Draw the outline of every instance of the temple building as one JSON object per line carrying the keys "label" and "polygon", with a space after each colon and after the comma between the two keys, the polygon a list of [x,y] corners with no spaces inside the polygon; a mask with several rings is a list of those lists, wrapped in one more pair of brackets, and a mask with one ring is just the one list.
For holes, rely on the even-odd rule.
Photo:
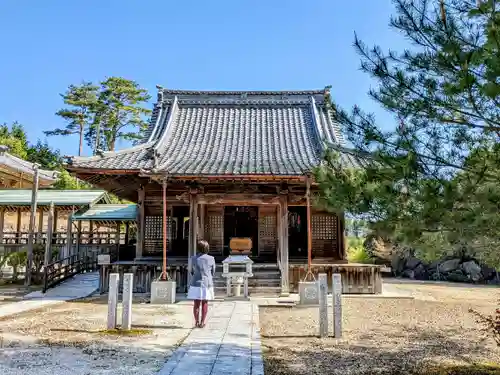
{"label": "temple building", "polygon": [[[159,88],[151,121],[143,141],[137,145],[117,152],[103,152],[91,157],[72,157],[66,168],[81,179],[137,204],[135,258],[122,263],[123,267],[135,267],[133,271],[147,273],[144,283],[157,275],[157,265],[161,263],[163,247],[163,221],[165,209],[168,265],[177,270],[178,285],[181,289],[186,276],[181,271],[195,251],[196,240],[202,238],[210,243],[210,252],[219,262],[230,253],[229,242],[234,237],[250,239],[252,244],[251,255],[255,269],[275,270],[278,280],[277,288],[284,294],[295,289],[308,264],[308,247],[311,261],[316,271],[334,267],[347,267],[343,218],[309,205],[310,195],[318,191],[310,171],[321,162],[324,147],[337,144],[342,151],[343,139],[339,126],[333,122],[329,99],[329,89],[305,91],[188,91]],[[340,152],[341,161],[348,167],[357,167],[361,161],[348,152]],[[365,282],[363,288],[373,288],[373,283]]]}

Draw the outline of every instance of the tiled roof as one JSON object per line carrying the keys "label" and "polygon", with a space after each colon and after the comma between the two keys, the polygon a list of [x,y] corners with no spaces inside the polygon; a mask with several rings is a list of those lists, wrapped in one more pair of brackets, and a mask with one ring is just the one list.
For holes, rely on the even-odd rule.
{"label": "tiled roof", "polygon": [[[320,162],[324,143],[344,144],[339,126],[333,123],[331,114],[325,104],[325,90],[260,92],[256,91],[193,91],[169,90],[160,88],[147,136],[142,144],[122,151],[105,153],[101,156],[73,158],[69,169],[149,170],[174,175],[301,175],[309,171]],[[349,157],[346,162],[353,163]]]}
{"label": "tiled roof", "polygon": [[137,212],[137,204],[95,204],[86,210],[82,212],[78,212],[73,215],[73,220],[77,221],[81,220],[102,221],[132,221],[136,220]]}
{"label": "tiled roof", "polygon": [[[92,204],[94,203],[107,201],[107,193],[102,190],[66,190],[42,189],[38,191],[37,206],[48,206],[52,201],[55,206],[79,206]],[[27,206],[31,205],[32,191],[31,189],[0,189],[0,206]]]}
{"label": "tiled roof", "polygon": [[[10,154],[7,151],[8,147],[0,144],[0,166],[4,166],[10,169],[25,175],[33,176],[35,164],[32,163]],[[53,183],[57,180],[57,172],[48,170],[39,169],[39,175],[40,183],[44,185],[49,185]]]}

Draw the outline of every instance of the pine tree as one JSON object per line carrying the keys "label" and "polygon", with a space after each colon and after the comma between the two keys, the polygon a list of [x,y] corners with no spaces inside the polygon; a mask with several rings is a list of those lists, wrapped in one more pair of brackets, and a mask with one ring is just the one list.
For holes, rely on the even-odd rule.
{"label": "pine tree", "polygon": [[97,102],[97,92],[98,88],[89,82],[83,82],[80,86],[70,85],[65,93],[61,95],[66,105],[71,107],[61,109],[55,114],[66,120],[67,125],[64,129],[58,128],[54,130],[43,132],[48,136],[63,135],[63,136],[79,134],[79,146],[78,155],[81,156],[83,152],[83,142],[85,132],[92,126],[94,119],[94,113]]}
{"label": "pine tree", "polygon": [[500,238],[492,228],[499,224],[500,190],[496,185],[500,172],[500,18],[499,0],[432,0],[395,0],[396,14],[391,18],[390,26],[410,40],[411,48],[400,52],[390,51],[385,54],[379,45],[369,49],[356,35],[355,46],[362,58],[361,68],[377,81],[377,88],[370,91],[370,96],[392,114],[397,123],[393,130],[385,132],[372,114],[366,113],[356,106],[349,113],[332,103],[335,120],[340,123],[353,148],[351,152],[369,162],[363,170],[350,170],[341,165],[337,150],[333,147],[325,154],[325,163],[315,172],[322,191],[321,203],[333,211],[347,211],[357,215],[364,215],[382,230],[400,234],[406,239],[417,241],[433,233],[445,233],[451,243],[456,244],[461,241],[477,242],[486,237],[498,243]]}

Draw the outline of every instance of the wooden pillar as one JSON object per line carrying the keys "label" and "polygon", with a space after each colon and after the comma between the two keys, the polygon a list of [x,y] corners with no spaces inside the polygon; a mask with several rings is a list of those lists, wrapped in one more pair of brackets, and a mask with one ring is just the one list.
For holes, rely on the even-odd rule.
{"label": "wooden pillar", "polygon": [[200,239],[205,239],[205,219],[206,205],[204,204],[200,204],[199,207],[199,231]]}
{"label": "wooden pillar", "polygon": [[337,227],[338,228],[337,233],[337,243],[339,259],[341,260],[345,260],[346,258],[346,249],[345,232],[344,227],[345,229],[345,216],[346,215],[342,214],[341,215],[337,215],[338,220]]}
{"label": "wooden pillar", "polygon": [[53,220],[52,233],[57,235],[58,231],[58,210],[54,209]]}
{"label": "wooden pillar", "polygon": [[145,205],[145,191],[143,186],[138,191],[138,200],[136,224],[137,226],[136,249],[136,259],[142,257],[143,252],[144,232],[145,210],[144,203]]}
{"label": "wooden pillar", "polygon": [[4,233],[5,212],[5,209],[2,208],[1,210],[0,208],[0,244],[3,243]]}
{"label": "wooden pillar", "polygon": [[198,226],[197,223],[198,209],[198,205],[197,201],[198,201],[196,194],[190,194],[190,204],[189,223],[189,227],[188,250],[188,279],[189,281],[192,264],[191,263],[191,258],[196,254],[197,236],[197,230]]}
{"label": "wooden pillar", "polygon": [[311,269],[312,261],[312,241],[311,218],[310,195],[310,180],[308,177],[306,184],[306,193],[307,215],[307,243],[308,265],[308,273],[312,271]]}
{"label": "wooden pillar", "polygon": [[39,215],[38,220],[38,229],[37,233],[38,241],[41,242],[42,242],[43,226],[43,215],[44,217],[43,209],[40,207]]}
{"label": "wooden pillar", "polygon": [[31,205],[28,240],[27,257],[26,265],[25,282],[26,287],[31,285],[31,278],[32,274],[33,258],[35,230],[36,221],[37,203],[38,194],[39,174],[39,170],[37,165],[35,164],[33,168],[34,170],[33,184],[32,188]]}
{"label": "wooden pillar", "polygon": [[16,241],[15,241],[18,245],[21,241],[21,225],[22,213],[21,208],[19,208],[17,209],[17,213],[16,232]]}
{"label": "wooden pillar", "polygon": [[76,246],[76,253],[79,257],[80,253],[80,249],[82,238],[82,221],[78,221],[77,227]]}
{"label": "wooden pillar", "polygon": [[162,277],[161,275],[162,280],[167,280],[167,241],[168,237],[167,228],[167,188],[167,182],[168,181],[164,180],[162,186],[162,206],[163,210],[162,221],[162,243],[162,252],[163,250],[162,257]]}
{"label": "wooden pillar", "polygon": [[48,214],[47,240],[45,245],[45,249],[44,266],[46,267],[52,260],[52,248],[53,226],[53,219],[55,215],[54,212],[54,206],[53,202],[51,202]]}
{"label": "wooden pillar", "polygon": [[128,246],[129,240],[130,223],[127,221],[125,224],[125,237],[124,242],[125,240],[125,245]]}
{"label": "wooden pillar", "polygon": [[289,255],[288,242],[289,238],[288,231],[288,195],[283,193],[280,197],[279,207],[278,210],[279,218],[278,222],[279,226],[279,233],[278,231],[279,238],[281,270],[281,295],[289,295]]}
{"label": "wooden pillar", "polygon": [[89,244],[92,245],[93,245],[94,223],[92,220],[90,221],[89,222]]}
{"label": "wooden pillar", "polygon": [[71,254],[72,249],[73,245],[72,236],[72,213],[68,213],[67,226],[66,230],[67,236],[66,241],[66,245],[65,249],[66,249],[65,253],[63,254],[63,258],[68,258]]}
{"label": "wooden pillar", "polygon": [[116,225],[116,232],[115,236],[116,248],[117,259],[119,260],[120,258],[119,254],[120,246],[121,224],[119,221]]}

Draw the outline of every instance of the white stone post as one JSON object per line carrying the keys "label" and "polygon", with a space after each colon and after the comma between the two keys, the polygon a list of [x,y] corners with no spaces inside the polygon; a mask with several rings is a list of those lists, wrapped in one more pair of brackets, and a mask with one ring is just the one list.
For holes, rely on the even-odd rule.
{"label": "white stone post", "polygon": [[131,273],[125,273],[123,277],[124,277],[123,282],[123,294],[122,325],[122,330],[130,330],[132,321],[132,309],[133,287],[133,278],[135,276]]}
{"label": "white stone post", "polygon": [[332,276],[333,314],[334,338],[342,338],[342,286],[341,275],[335,272]]}
{"label": "white stone post", "polygon": [[116,329],[117,321],[117,306],[118,300],[119,278],[119,273],[112,273],[109,277],[109,281],[108,304],[108,315],[107,328],[108,330],[112,329]]}
{"label": "white stone post", "polygon": [[327,275],[323,273],[318,276],[319,301],[319,331],[320,337],[328,337],[328,297],[327,299],[328,292],[328,288]]}

